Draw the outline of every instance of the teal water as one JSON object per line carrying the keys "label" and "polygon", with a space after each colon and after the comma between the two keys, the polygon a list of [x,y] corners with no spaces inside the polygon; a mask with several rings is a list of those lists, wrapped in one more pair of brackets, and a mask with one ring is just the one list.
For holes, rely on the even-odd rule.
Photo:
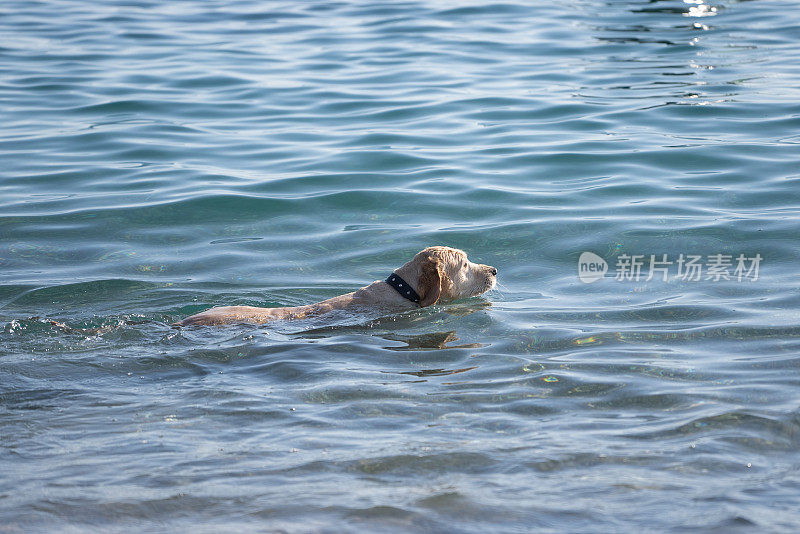
{"label": "teal water", "polygon": [[[800,17],[795,3],[777,0],[733,1],[402,2],[110,1],[4,1],[0,7],[0,521],[2,531],[152,531],[426,532],[795,531],[800,527],[800,297],[797,271],[800,204]],[[472,260],[498,267],[500,287],[484,296],[394,316],[352,317],[258,327],[172,329],[169,324],[215,304],[299,305],[338,295],[384,277],[418,250],[434,243],[464,248]],[[730,278],[679,278],[677,259],[699,254],[705,267],[716,253],[731,257]],[[667,278],[615,280],[625,257],[641,254],[648,273],[651,254],[672,261]],[[609,264],[605,278],[587,285],[578,278],[578,258],[588,250]],[[762,258],[757,277],[733,277],[738,255]]]}

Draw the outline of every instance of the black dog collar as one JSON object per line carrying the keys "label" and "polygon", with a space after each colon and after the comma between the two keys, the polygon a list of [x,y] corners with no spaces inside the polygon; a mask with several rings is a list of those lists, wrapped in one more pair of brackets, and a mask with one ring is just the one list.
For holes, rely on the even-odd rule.
{"label": "black dog collar", "polygon": [[398,275],[396,273],[392,273],[385,281],[396,290],[405,298],[415,303],[419,303],[420,297],[413,288]]}

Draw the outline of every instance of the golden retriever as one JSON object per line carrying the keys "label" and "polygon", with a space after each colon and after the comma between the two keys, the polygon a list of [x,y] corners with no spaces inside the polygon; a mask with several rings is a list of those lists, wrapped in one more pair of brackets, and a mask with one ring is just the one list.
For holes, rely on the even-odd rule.
{"label": "golden retriever", "polygon": [[197,325],[216,325],[236,323],[265,323],[273,320],[306,318],[321,315],[334,310],[364,311],[377,309],[389,313],[429,306],[440,302],[476,296],[494,288],[496,281],[497,270],[492,266],[473,263],[467,259],[466,253],[458,249],[441,246],[433,246],[425,249],[415,255],[413,259],[394,271],[385,281],[377,281],[354,292],[328,299],[314,304],[292,307],[265,308],[246,306],[234,306],[216,307],[189,317],[180,322],[180,326]]}

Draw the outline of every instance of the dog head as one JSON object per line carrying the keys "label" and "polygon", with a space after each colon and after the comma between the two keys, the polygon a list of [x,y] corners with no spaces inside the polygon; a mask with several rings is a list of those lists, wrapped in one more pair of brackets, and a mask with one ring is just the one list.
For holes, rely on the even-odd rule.
{"label": "dog head", "polygon": [[420,296],[420,306],[425,307],[436,303],[441,300],[446,301],[470,297],[481,294],[495,287],[497,271],[494,267],[469,261],[465,252],[458,249],[440,246],[426,248],[417,254],[410,263],[417,275],[417,291]]}

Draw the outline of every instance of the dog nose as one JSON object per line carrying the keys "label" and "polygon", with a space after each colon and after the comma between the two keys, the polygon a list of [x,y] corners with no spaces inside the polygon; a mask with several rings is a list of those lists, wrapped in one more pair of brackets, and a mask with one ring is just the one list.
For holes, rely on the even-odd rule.
{"label": "dog nose", "polygon": [[491,274],[496,276],[497,274],[497,269],[493,267],[491,267],[490,270]]}

